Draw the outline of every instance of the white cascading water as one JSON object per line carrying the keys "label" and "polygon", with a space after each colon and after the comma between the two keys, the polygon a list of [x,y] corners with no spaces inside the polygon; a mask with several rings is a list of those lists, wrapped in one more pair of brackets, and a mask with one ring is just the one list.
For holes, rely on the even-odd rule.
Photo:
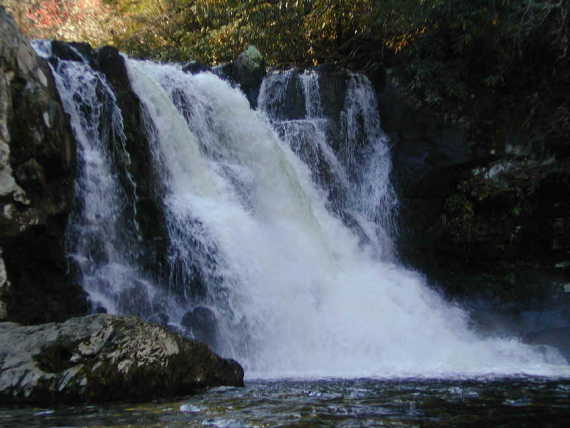
{"label": "white cascading water", "polygon": [[[163,292],[150,281],[139,268],[138,261],[141,255],[139,231],[135,216],[136,185],[127,171],[123,171],[129,185],[129,195],[119,183],[120,168],[115,158],[122,158],[126,163],[130,162],[126,148],[122,114],[117,104],[116,98],[104,75],[92,69],[87,60],[76,61],[58,59],[50,65],[61,98],[77,143],[77,170],[75,186],[75,202],[66,233],[66,248],[75,271],[75,278],[88,293],[95,309],[120,314],[142,302],[131,292],[136,288],[138,293],[148,296],[136,313],[140,315],[153,310],[147,302],[159,300]],[[33,45],[39,55],[47,59],[51,57],[51,41],[34,41]],[[70,47],[78,57],[84,58],[80,52]],[[118,154],[113,154],[109,147],[114,147]]]}
{"label": "white cascading water", "polygon": [[[181,247],[197,241],[205,248],[215,248],[213,274],[218,279],[210,290],[210,304],[218,316],[223,354],[237,359],[245,366],[248,377],[460,375],[525,373],[561,375],[565,360],[549,348],[531,347],[510,339],[481,339],[468,329],[464,312],[448,305],[425,286],[420,276],[399,266],[394,260],[363,248],[358,236],[330,208],[326,190],[313,183],[310,169],[277,134],[263,113],[251,111],[244,95],[210,73],[187,75],[178,66],[126,60],[132,86],[144,106],[148,118],[156,165],[165,183],[164,203],[172,241]],[[389,200],[389,170],[378,173],[375,159],[361,170],[377,174],[358,184],[351,207],[368,223],[380,215],[375,202]],[[369,108],[365,98],[373,96],[356,76],[346,111]],[[389,160],[379,125],[374,123],[372,138],[378,142],[371,153]],[[351,184],[349,161],[339,181]],[[329,152],[327,161],[333,169],[342,167]],[[371,194],[376,198],[372,206],[362,201]],[[385,232],[379,239],[387,240],[390,233]],[[309,114],[319,115],[318,109],[310,109]]]}
{"label": "white cascading water", "polygon": [[[330,121],[324,113],[321,103],[318,73],[306,71],[297,75],[304,97],[306,113],[304,119],[281,119],[284,114],[280,109],[284,103],[288,87],[296,80],[292,70],[284,72],[274,72],[265,79],[260,90],[259,106],[270,118],[273,125],[313,173],[313,181],[328,194],[328,208],[345,219],[365,240],[367,248],[375,252],[378,258],[385,260],[395,258],[392,237],[395,232],[395,218],[398,202],[390,181],[391,163],[388,140],[381,128],[375,96],[369,81],[362,75],[351,74],[348,81],[345,103],[340,119],[342,139],[339,160],[328,140]],[[329,172],[325,177],[318,176],[323,170]]]}
{"label": "white cascading water", "polygon": [[[287,122],[280,107],[287,87],[296,77],[291,73],[274,74],[263,83],[259,103],[271,118],[251,110],[243,94],[210,73],[194,75],[183,73],[180,67],[126,59],[132,86],[142,103],[154,165],[162,181],[164,216],[169,237],[168,257],[181,284],[192,276],[189,271],[198,263],[208,288],[208,296],[198,303],[211,309],[218,319],[218,351],[243,363],[248,377],[462,375],[519,373],[557,375],[569,372],[562,356],[548,348],[532,347],[507,339],[481,339],[468,329],[464,312],[448,305],[424,285],[422,277],[399,266],[391,248],[396,201],[389,181],[390,161],[387,143],[380,127],[373,92],[365,78],[355,75],[350,78],[341,122],[348,149],[357,138],[365,139],[368,152],[335,154],[327,140],[327,122],[319,101],[318,74],[306,72],[299,77],[305,98],[306,118]],[[139,265],[143,244],[136,220],[136,181],[127,176],[120,184],[121,159],[127,158],[121,112],[103,75],[91,69],[87,62],[56,60],[51,66],[77,141],[78,153],[76,204],[68,230],[69,251],[78,272],[77,277],[92,299],[114,314],[132,311],[138,303],[122,304],[133,288],[145,293],[144,305],[159,301],[173,324],[177,325],[193,303],[169,292],[170,284],[155,284]],[[37,42],[35,48],[45,58],[50,57],[49,44]],[[314,172],[320,168],[328,170],[327,180]],[[365,123],[365,136],[359,130],[356,122]],[[145,308],[140,315],[147,316],[154,308]]]}

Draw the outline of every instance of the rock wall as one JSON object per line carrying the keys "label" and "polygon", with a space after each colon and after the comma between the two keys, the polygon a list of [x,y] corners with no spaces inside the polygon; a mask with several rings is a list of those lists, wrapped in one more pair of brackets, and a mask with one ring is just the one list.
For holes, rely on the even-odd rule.
{"label": "rock wall", "polygon": [[494,122],[488,130],[462,124],[447,124],[429,112],[416,110],[388,77],[387,82],[377,86],[383,127],[392,139],[395,177],[401,204],[399,253],[404,263],[427,274],[430,282],[450,299],[459,301],[471,310],[473,322],[486,331],[499,333],[504,329],[537,339],[535,332],[567,328],[570,324],[570,163],[567,145],[546,138],[531,140],[515,117],[505,123]]}
{"label": "rock wall", "polygon": [[[165,281],[168,275],[164,273],[167,268],[167,234],[160,198],[162,187],[156,171],[152,166],[152,155],[144,122],[140,101],[131,88],[124,59],[114,47],[106,46],[96,50],[86,43],[71,43],[52,41],[52,56],[48,59],[56,70],[61,60],[81,62],[88,61],[93,70],[103,74],[113,93],[121,113],[124,136],[124,141],[119,140],[110,129],[105,129],[100,132],[108,137],[108,150],[113,162],[117,167],[118,180],[126,194],[136,194],[133,204],[125,203],[129,218],[136,220],[141,237],[145,243],[141,257],[144,262],[145,276],[158,282]],[[108,122],[103,121],[101,126],[108,126]]]}
{"label": "rock wall", "polygon": [[64,248],[64,230],[72,202],[75,152],[73,138],[48,65],[36,55],[29,43],[19,32],[12,18],[0,6],[0,236],[1,258],[0,265],[0,320],[10,320],[29,324],[60,320],[87,312],[87,305],[84,293],[78,285],[71,283],[67,271]]}

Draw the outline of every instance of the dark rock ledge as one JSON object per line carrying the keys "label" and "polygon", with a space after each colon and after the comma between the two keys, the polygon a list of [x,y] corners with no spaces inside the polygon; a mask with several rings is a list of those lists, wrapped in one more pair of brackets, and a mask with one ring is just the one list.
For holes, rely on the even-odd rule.
{"label": "dark rock ledge", "polygon": [[219,357],[204,344],[186,339],[169,331],[161,326],[144,322],[134,317],[125,317],[99,314],[69,319],[63,323],[50,323],[33,326],[23,326],[10,322],[0,323],[0,404],[40,404],[82,402],[99,402],[115,400],[135,401],[178,396],[194,393],[208,387],[221,385],[234,386],[243,386],[243,370],[237,362]]}
{"label": "dark rock ledge", "polygon": [[75,142],[48,64],[36,55],[29,42],[19,31],[12,17],[0,5],[0,321],[11,321],[26,324],[60,321],[87,313],[88,307],[85,291],[69,276],[65,257],[64,232],[73,202],[75,167]]}

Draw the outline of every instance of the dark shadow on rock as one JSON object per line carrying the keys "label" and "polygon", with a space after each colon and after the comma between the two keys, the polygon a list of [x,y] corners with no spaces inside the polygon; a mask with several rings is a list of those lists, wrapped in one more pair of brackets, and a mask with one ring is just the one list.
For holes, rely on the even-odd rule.
{"label": "dark shadow on rock", "polygon": [[196,61],[191,61],[182,66],[182,70],[187,73],[194,74],[196,74],[204,72],[210,72],[212,71],[210,67],[204,64],[200,63]]}
{"label": "dark shadow on rock", "polygon": [[194,339],[210,345],[215,349],[217,344],[218,334],[217,320],[214,312],[208,308],[203,306],[199,306],[186,313],[182,319],[181,324],[191,334]]}

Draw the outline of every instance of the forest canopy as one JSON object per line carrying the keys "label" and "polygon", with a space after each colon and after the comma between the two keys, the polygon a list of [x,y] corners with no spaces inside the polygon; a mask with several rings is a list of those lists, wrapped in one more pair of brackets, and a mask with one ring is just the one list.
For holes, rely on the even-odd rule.
{"label": "forest canopy", "polygon": [[217,0],[0,0],[12,12],[23,31],[31,38],[52,38],[71,41],[85,41],[95,46],[112,45],[132,56],[167,61],[196,61],[212,65],[231,61],[250,44],[256,45],[270,66],[307,66],[332,63],[367,72],[397,68],[401,86],[418,105],[457,114],[475,97],[501,96],[506,102],[506,110],[519,105],[525,110],[527,119],[545,103],[536,94],[550,94],[542,115],[553,109],[560,119],[553,122],[570,130],[570,113],[567,100],[570,77],[568,54],[570,1],[566,0]]}
{"label": "forest canopy", "polygon": [[525,43],[543,41],[560,56],[565,56],[568,43],[568,1],[561,0],[265,0],[0,0],[13,13],[24,32],[35,38],[55,38],[64,40],[85,41],[97,46],[109,43],[132,55],[168,60],[186,60],[190,58],[212,64],[231,60],[249,44],[255,44],[273,65],[292,63],[311,64],[352,60],[363,62],[362,57],[374,60],[382,59],[386,54],[405,53],[420,49],[427,43],[432,48],[461,55],[470,50],[488,48],[506,56],[525,48]]}

